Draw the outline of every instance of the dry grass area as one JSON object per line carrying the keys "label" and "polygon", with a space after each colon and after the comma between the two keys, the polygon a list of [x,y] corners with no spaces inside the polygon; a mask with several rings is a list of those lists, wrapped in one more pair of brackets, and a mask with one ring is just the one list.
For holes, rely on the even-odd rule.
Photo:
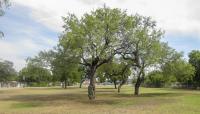
{"label": "dry grass area", "polygon": [[68,87],[68,89],[54,88],[28,88],[22,89],[24,88],[18,89],[0,89],[0,114],[200,114],[200,91],[186,90],[173,89],[163,88],[141,88],[141,96],[136,96],[132,95],[134,89],[130,86],[124,86],[122,89],[120,94],[118,94],[116,89],[111,86],[97,86],[96,99],[95,101],[89,101],[87,95],[87,88]]}

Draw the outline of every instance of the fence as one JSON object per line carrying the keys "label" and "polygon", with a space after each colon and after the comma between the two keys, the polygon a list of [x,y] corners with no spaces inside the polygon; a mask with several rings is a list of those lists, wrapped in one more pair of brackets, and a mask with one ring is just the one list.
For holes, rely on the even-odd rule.
{"label": "fence", "polygon": [[0,88],[20,88],[24,86],[25,85],[21,83],[16,81],[11,81],[7,82],[0,82]]}

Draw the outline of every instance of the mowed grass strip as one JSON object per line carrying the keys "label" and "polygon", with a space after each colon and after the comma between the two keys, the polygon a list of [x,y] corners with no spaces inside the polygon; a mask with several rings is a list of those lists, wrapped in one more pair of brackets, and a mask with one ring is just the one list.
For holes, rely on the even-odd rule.
{"label": "mowed grass strip", "polygon": [[129,86],[124,86],[122,89],[120,94],[118,94],[116,89],[113,89],[113,86],[97,86],[96,93],[96,100],[92,101],[88,100],[87,93],[87,88],[68,87],[67,89],[57,88],[32,88],[10,89],[0,89],[0,114],[119,114],[123,113],[124,114],[135,114],[133,113],[142,114],[200,114],[200,91],[188,90],[177,89],[163,88],[141,88],[141,93],[138,97],[133,95],[133,87]]}

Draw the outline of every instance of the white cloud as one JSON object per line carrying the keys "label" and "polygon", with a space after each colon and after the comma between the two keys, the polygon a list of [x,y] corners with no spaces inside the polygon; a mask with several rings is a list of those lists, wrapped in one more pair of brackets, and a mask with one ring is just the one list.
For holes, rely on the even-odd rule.
{"label": "white cloud", "polygon": [[[62,30],[62,25],[63,25],[61,17],[66,15],[68,13],[74,13],[80,16],[86,12],[100,5],[99,4],[93,5],[89,5],[97,3],[93,0],[80,1],[76,0],[58,0],[60,1],[54,0],[27,0],[29,1],[21,0],[14,0],[14,5],[22,5],[26,7],[31,9],[32,13],[31,11],[30,16],[34,18],[37,21],[58,32],[61,32]],[[97,2],[100,3],[102,2]]]}
{"label": "white cloud", "polygon": [[[39,44],[33,41],[34,40],[26,39],[22,39],[16,42],[12,42],[3,40],[0,40],[0,58],[4,58],[2,59],[7,60],[14,62],[14,66],[17,71],[18,71],[25,66],[25,60],[28,56],[32,56],[37,55],[38,52],[42,50],[48,50],[50,47],[49,48],[42,44]],[[54,44],[50,39],[48,42],[48,39],[44,39],[48,44],[52,46],[52,44]]]}
{"label": "white cloud", "polygon": [[[25,62],[24,60],[25,58],[19,56],[23,53],[23,48],[24,48],[23,45],[18,45],[19,41],[18,43],[14,42],[13,43],[9,42],[8,42],[1,40],[0,43],[0,58],[4,58],[2,59],[12,61],[15,63],[14,66],[17,71],[19,71],[23,66],[24,68]],[[20,46],[21,46],[23,47],[19,47]],[[25,49],[27,49],[26,47]]]}
{"label": "white cloud", "polygon": [[[2,19],[0,25],[0,30],[4,31],[5,35],[5,38],[1,39],[0,40],[0,59],[8,60],[14,62],[14,66],[17,71],[18,71],[25,66],[25,60],[27,57],[31,57],[36,55],[39,51],[49,49],[56,45],[57,41],[58,40],[53,40],[57,37],[53,31],[53,33],[51,32],[45,27],[40,24],[36,23],[26,15],[24,11],[21,11],[21,13],[18,12],[20,12],[16,7],[12,6],[13,9],[15,9],[10,12],[5,13],[9,15],[10,16],[5,15],[5,16],[0,19]],[[16,14],[15,12],[11,12],[14,11],[15,11],[20,14]],[[19,7],[18,9],[22,8],[24,7]]]}
{"label": "white cloud", "polygon": [[[132,14],[138,13],[146,16],[150,16],[154,18],[158,23],[158,25],[162,28],[169,34],[173,33],[190,34],[196,34],[200,35],[200,22],[198,12],[200,8],[199,5],[199,1],[197,0],[142,0],[88,0],[58,0],[60,1],[54,0],[14,0],[15,2],[16,3],[21,5],[26,6],[31,9],[32,13],[30,14],[35,20],[40,22],[48,27],[60,32],[62,29],[62,23],[61,16],[63,16],[69,12],[71,13],[75,13],[76,15],[80,16],[86,12],[90,12],[89,11],[97,8],[98,7],[102,7],[104,3],[109,6],[112,7],[116,7],[124,9],[127,9],[128,12]],[[195,17],[193,18],[191,20],[191,17]]]}
{"label": "white cloud", "polygon": [[4,58],[2,59],[7,60],[14,62],[14,67],[18,72],[23,66],[24,68],[25,63],[24,59],[26,58],[20,57],[20,55],[22,51],[22,49],[19,49],[23,47],[20,47],[14,43],[10,43],[2,40],[0,42],[0,58]]}

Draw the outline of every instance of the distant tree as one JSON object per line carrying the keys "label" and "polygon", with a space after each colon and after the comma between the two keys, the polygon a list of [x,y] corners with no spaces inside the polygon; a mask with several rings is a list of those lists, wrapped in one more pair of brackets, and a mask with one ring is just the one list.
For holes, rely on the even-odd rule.
{"label": "distant tree", "polygon": [[[48,83],[52,80],[52,76],[50,72],[48,72],[50,71],[42,67],[28,63],[28,65],[21,70],[20,70],[19,74],[19,78],[18,76],[20,82],[26,82],[28,85],[33,86],[47,86]],[[36,85],[33,85],[34,84]],[[44,84],[46,85],[43,85]]]}
{"label": "distant tree", "polygon": [[195,87],[200,87],[200,51],[198,50],[194,50],[190,52],[189,55],[189,63],[193,65],[191,66],[194,66],[195,70],[195,74],[193,79],[193,83]]}
{"label": "distant tree", "polygon": [[111,61],[114,56],[116,55],[116,50],[121,47],[119,47],[119,41],[121,37],[121,32],[122,28],[123,30],[128,26],[127,20],[130,18],[127,18],[126,13],[118,9],[112,9],[105,7],[104,7],[91,12],[90,14],[86,13],[81,19],[79,19],[74,15],[70,15],[64,18],[65,25],[64,26],[65,29],[63,37],[60,40],[60,44],[63,48],[67,47],[67,44],[72,49],[71,52],[73,52],[74,57],[82,58],[81,59],[81,61],[77,61],[86,68],[87,68],[88,73],[87,75],[90,80],[90,83],[88,87],[88,96],[90,100],[96,99],[95,98],[95,86],[96,76],[95,74],[97,69],[102,65]]}
{"label": "distant tree", "polygon": [[[52,81],[51,64],[51,62],[53,58],[52,52],[50,51],[40,51],[37,56],[32,57],[28,57],[26,61],[27,62],[27,66],[22,69],[19,73],[19,81],[23,81],[28,83],[28,85],[34,84],[36,84],[32,86],[47,86],[48,83]],[[45,85],[40,85],[43,84]]]}
{"label": "distant tree", "polygon": [[193,66],[181,58],[180,54],[176,53],[178,54],[174,56],[174,57],[170,59],[165,63],[161,66],[160,70],[156,70],[151,72],[147,75],[146,80],[145,82],[146,86],[155,87],[162,87],[166,85],[169,85],[175,82],[178,82],[184,85],[189,85],[189,83],[193,80],[194,72],[195,70]]}
{"label": "distant tree", "polygon": [[120,82],[118,88],[118,93],[120,93],[121,87],[127,82],[128,78],[131,74],[131,72],[130,65],[124,62],[122,62],[121,65],[121,69],[119,71],[119,76],[120,74],[119,81]]}
{"label": "distant tree", "polygon": [[33,57],[28,57],[26,61],[27,61],[27,63],[37,66],[39,66],[43,68],[45,68],[49,70],[51,70],[52,65],[51,64],[51,63],[55,57],[55,53],[51,50],[47,51],[41,51],[38,53],[39,54]]}
{"label": "distant tree", "polygon": [[16,79],[17,73],[13,67],[13,63],[9,61],[5,60],[6,61],[2,60],[0,62],[0,82],[3,82],[12,81]]}
{"label": "distant tree", "polygon": [[175,80],[173,81],[179,82],[183,84],[187,84],[189,81],[193,80],[194,72],[195,71],[194,67],[190,64],[183,60],[179,59],[180,60],[173,61],[166,64],[165,65],[164,67],[163,65],[162,72],[163,70],[163,75],[166,77],[170,77],[170,75],[172,79],[171,80],[171,81]]}
{"label": "distant tree", "polygon": [[106,79],[113,83],[116,90],[117,88],[117,81],[118,81],[120,76],[119,73],[120,68],[119,63],[111,62],[108,63],[103,65],[97,70],[97,76],[100,80],[101,83],[106,81]]}
{"label": "distant tree", "polygon": [[148,74],[145,80],[145,85],[148,87],[163,87],[165,85],[166,81],[165,77],[164,77],[162,72],[160,71],[156,71],[158,70],[154,71],[153,71]]}
{"label": "distant tree", "polygon": [[107,79],[111,81],[111,82],[115,84],[114,85],[115,89],[117,89],[117,83],[119,83],[118,90],[119,93],[121,88],[127,81],[129,75],[130,77],[131,72],[130,67],[130,65],[122,61],[112,60],[114,61],[112,61],[101,66],[97,71],[97,75],[102,81],[103,82],[104,82],[106,78]]}
{"label": "distant tree", "polygon": [[67,86],[76,82],[80,82],[81,79],[80,79],[83,74],[82,70],[80,70],[80,66],[79,64],[75,64],[72,62],[70,61],[80,61],[76,58],[71,57],[70,52],[67,48],[58,48],[56,53],[55,54],[55,59],[53,60],[51,64],[52,64],[52,71],[54,78],[54,79],[59,81],[64,82],[64,88],[67,88]]}
{"label": "distant tree", "polygon": [[71,53],[69,49],[70,48],[63,48],[58,45],[54,50],[44,51],[39,52],[37,56],[30,58],[27,59],[27,61],[30,65],[31,64],[35,66],[38,66],[47,70],[52,73],[52,81],[54,82],[59,81],[63,83],[63,87],[66,88],[67,88],[67,86],[76,82],[80,82],[81,75],[82,71],[79,70],[80,65],[72,62],[70,61],[80,61],[76,58],[69,54]]}

